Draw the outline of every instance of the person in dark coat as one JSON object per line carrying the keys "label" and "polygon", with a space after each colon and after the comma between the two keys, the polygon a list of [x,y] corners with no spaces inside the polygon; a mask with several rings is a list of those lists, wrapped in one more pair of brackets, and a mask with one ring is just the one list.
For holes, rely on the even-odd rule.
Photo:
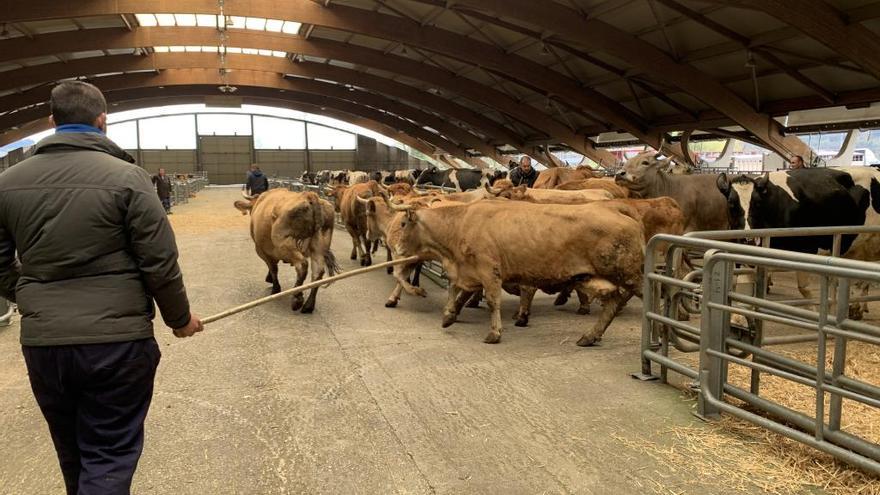
{"label": "person in dark coat", "polygon": [[52,89],[50,103],[56,133],[35,144],[33,155],[0,175],[0,296],[17,303],[21,314],[20,338],[31,387],[52,436],[68,495],[128,494],[143,444],[145,419],[152,397],[154,378],[160,358],[159,346],[153,336],[154,302],[176,337],[189,337],[203,328],[199,319],[191,313],[180,269],[174,235],[147,172],[134,164],[131,156],[106,137],[106,101],[98,88],[83,82],[66,80]]}
{"label": "person in dark coat", "polygon": [[265,176],[257,165],[251,165],[251,168],[247,175],[247,179],[245,187],[248,195],[255,196],[267,191],[269,188],[268,178]]}
{"label": "person in dark coat", "polygon": [[509,178],[515,187],[524,184],[528,187],[532,187],[538,177],[538,171],[531,166],[531,158],[527,156],[523,156],[520,160],[520,163],[518,167],[512,169],[509,174]]}
{"label": "person in dark coat", "polygon": [[167,176],[164,168],[160,168],[157,175],[152,177],[152,181],[156,188],[157,194],[167,214],[171,214],[171,201],[170,197],[172,188],[171,178]]}

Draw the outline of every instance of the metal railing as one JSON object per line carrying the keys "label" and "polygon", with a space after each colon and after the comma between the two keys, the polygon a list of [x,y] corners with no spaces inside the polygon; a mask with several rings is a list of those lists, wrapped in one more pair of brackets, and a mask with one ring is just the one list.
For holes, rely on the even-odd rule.
{"label": "metal railing", "polygon": [[[878,298],[850,298],[850,288],[853,283],[880,283],[880,265],[868,262],[806,254],[722,241],[714,238],[769,237],[816,235],[834,235],[834,252],[839,254],[841,235],[880,233],[880,227],[847,227],[696,233],[690,236],[657,235],[649,242],[646,254],[641,348],[642,368],[639,378],[651,378],[651,363],[660,364],[660,380],[666,382],[668,369],[698,381],[699,388],[698,415],[714,419],[722,411],[806,444],[873,473],[880,474],[880,446],[840,428],[844,398],[880,409],[880,387],[846,375],[847,344],[852,340],[880,347],[880,326],[849,319],[848,303]],[[819,277],[819,299],[807,302],[818,306],[816,310],[803,308],[803,300],[773,300],[766,298],[767,274],[777,270],[804,272]],[[813,416],[794,410],[761,395],[761,377],[765,373],[815,390],[815,407]],[[771,351],[767,347],[803,343],[815,352],[816,364]],[[731,363],[750,369],[748,390],[728,382],[728,368]],[[670,355],[670,347],[683,352],[700,352],[697,369]],[[702,255],[703,266],[684,274],[677,261],[685,254],[693,260]],[[655,270],[657,243],[667,243],[665,267]],[[681,305],[700,315],[699,322],[681,321],[677,314]],[[725,393],[770,416],[759,415],[723,400]],[[735,282],[738,275],[755,275],[754,281],[745,293]],[[831,370],[826,369],[827,339],[835,341]],[[732,324],[731,315],[739,315],[749,320],[747,327]],[[765,323],[777,334],[765,336]],[[807,333],[781,334],[791,328]],[[831,397],[826,415],[825,393]]]}
{"label": "metal railing", "polygon": [[[172,193],[171,193],[173,204],[178,205],[188,203],[190,197],[194,194],[200,191],[210,183],[205,172],[200,173],[176,174],[172,176]],[[181,179],[177,177],[187,175],[187,179]]]}

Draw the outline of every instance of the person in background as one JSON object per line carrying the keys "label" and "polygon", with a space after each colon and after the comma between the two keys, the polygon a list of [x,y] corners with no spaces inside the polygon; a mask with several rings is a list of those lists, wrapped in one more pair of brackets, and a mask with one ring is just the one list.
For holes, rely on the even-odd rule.
{"label": "person in background", "polygon": [[247,194],[251,196],[257,196],[262,193],[267,191],[269,188],[269,183],[267,178],[256,164],[252,164],[249,173],[248,171],[245,187]]}
{"label": "person in background", "polygon": [[171,202],[170,198],[172,186],[171,179],[167,176],[164,168],[160,168],[157,175],[152,177],[152,181],[156,188],[157,194],[165,210],[166,214],[171,214]]}
{"label": "person in background", "polygon": [[532,187],[534,184],[538,176],[538,172],[531,165],[531,158],[527,156],[523,156],[520,160],[519,166],[511,170],[508,178],[509,178],[515,187],[524,184],[528,187]]}
{"label": "person in background", "polygon": [[133,164],[134,159],[105,135],[107,104],[98,87],[79,81],[64,81],[51,90],[50,107],[55,133],[35,144],[32,156],[0,174],[0,296],[18,304],[21,315],[20,339],[31,388],[51,434],[68,495],[127,495],[143,448],[145,419],[153,396],[154,379],[161,353],[153,334],[154,300],[175,337],[190,337],[204,328],[191,312],[178,261],[175,237],[146,170]]}
{"label": "person in background", "polygon": [[799,155],[795,155],[791,160],[789,169],[790,168],[792,170],[801,169],[805,168],[805,166],[803,158]]}

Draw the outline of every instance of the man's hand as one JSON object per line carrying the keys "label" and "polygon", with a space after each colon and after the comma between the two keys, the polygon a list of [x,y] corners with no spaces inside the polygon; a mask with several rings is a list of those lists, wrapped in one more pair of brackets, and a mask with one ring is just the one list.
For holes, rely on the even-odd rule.
{"label": "man's hand", "polygon": [[173,330],[174,335],[179,338],[192,337],[195,333],[203,331],[204,327],[199,318],[193,314],[191,314],[190,321],[186,326],[179,328]]}

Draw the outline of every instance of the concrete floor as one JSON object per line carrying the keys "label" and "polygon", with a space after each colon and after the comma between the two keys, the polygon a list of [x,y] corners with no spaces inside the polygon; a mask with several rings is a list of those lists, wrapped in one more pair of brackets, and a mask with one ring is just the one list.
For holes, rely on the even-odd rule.
{"label": "concrete floor", "polygon": [[[576,316],[574,300],[565,308],[554,307],[550,296],[538,296],[530,328],[515,328],[510,320],[517,301],[507,296],[503,310],[509,325],[499,346],[481,343],[490,321],[486,309],[466,309],[459,323],[444,331],[440,327],[440,309],[446,293],[427,281],[428,299],[405,297],[396,310],[382,307],[393,281],[379,272],[337,283],[320,292],[314,315],[290,314],[287,301],[270,304],[211,325],[195,339],[177,340],[159,323],[156,334],[163,351],[152,409],[147,421],[147,444],[134,482],[134,493],[176,494],[423,493],[527,494],[544,493],[622,494],[654,493],[729,493],[722,478],[703,482],[690,473],[647,457],[638,445],[668,445],[675,441],[671,426],[700,424],[691,414],[693,404],[672,387],[634,381],[628,374],[638,369],[639,301],[633,301],[613,324],[600,347],[585,349],[574,344],[594,316]],[[172,218],[178,238],[182,266],[194,310],[203,317],[269,293],[263,263],[256,257],[247,230],[248,220],[231,207],[238,190],[212,187],[188,204],[176,208]],[[31,395],[19,347],[17,323],[0,331],[0,494],[61,493],[62,483],[47,429]],[[351,243],[346,233],[336,230],[333,247],[345,270],[357,267],[347,259]],[[293,282],[292,268],[283,267],[284,288]],[[706,456],[734,455],[707,451]]]}

